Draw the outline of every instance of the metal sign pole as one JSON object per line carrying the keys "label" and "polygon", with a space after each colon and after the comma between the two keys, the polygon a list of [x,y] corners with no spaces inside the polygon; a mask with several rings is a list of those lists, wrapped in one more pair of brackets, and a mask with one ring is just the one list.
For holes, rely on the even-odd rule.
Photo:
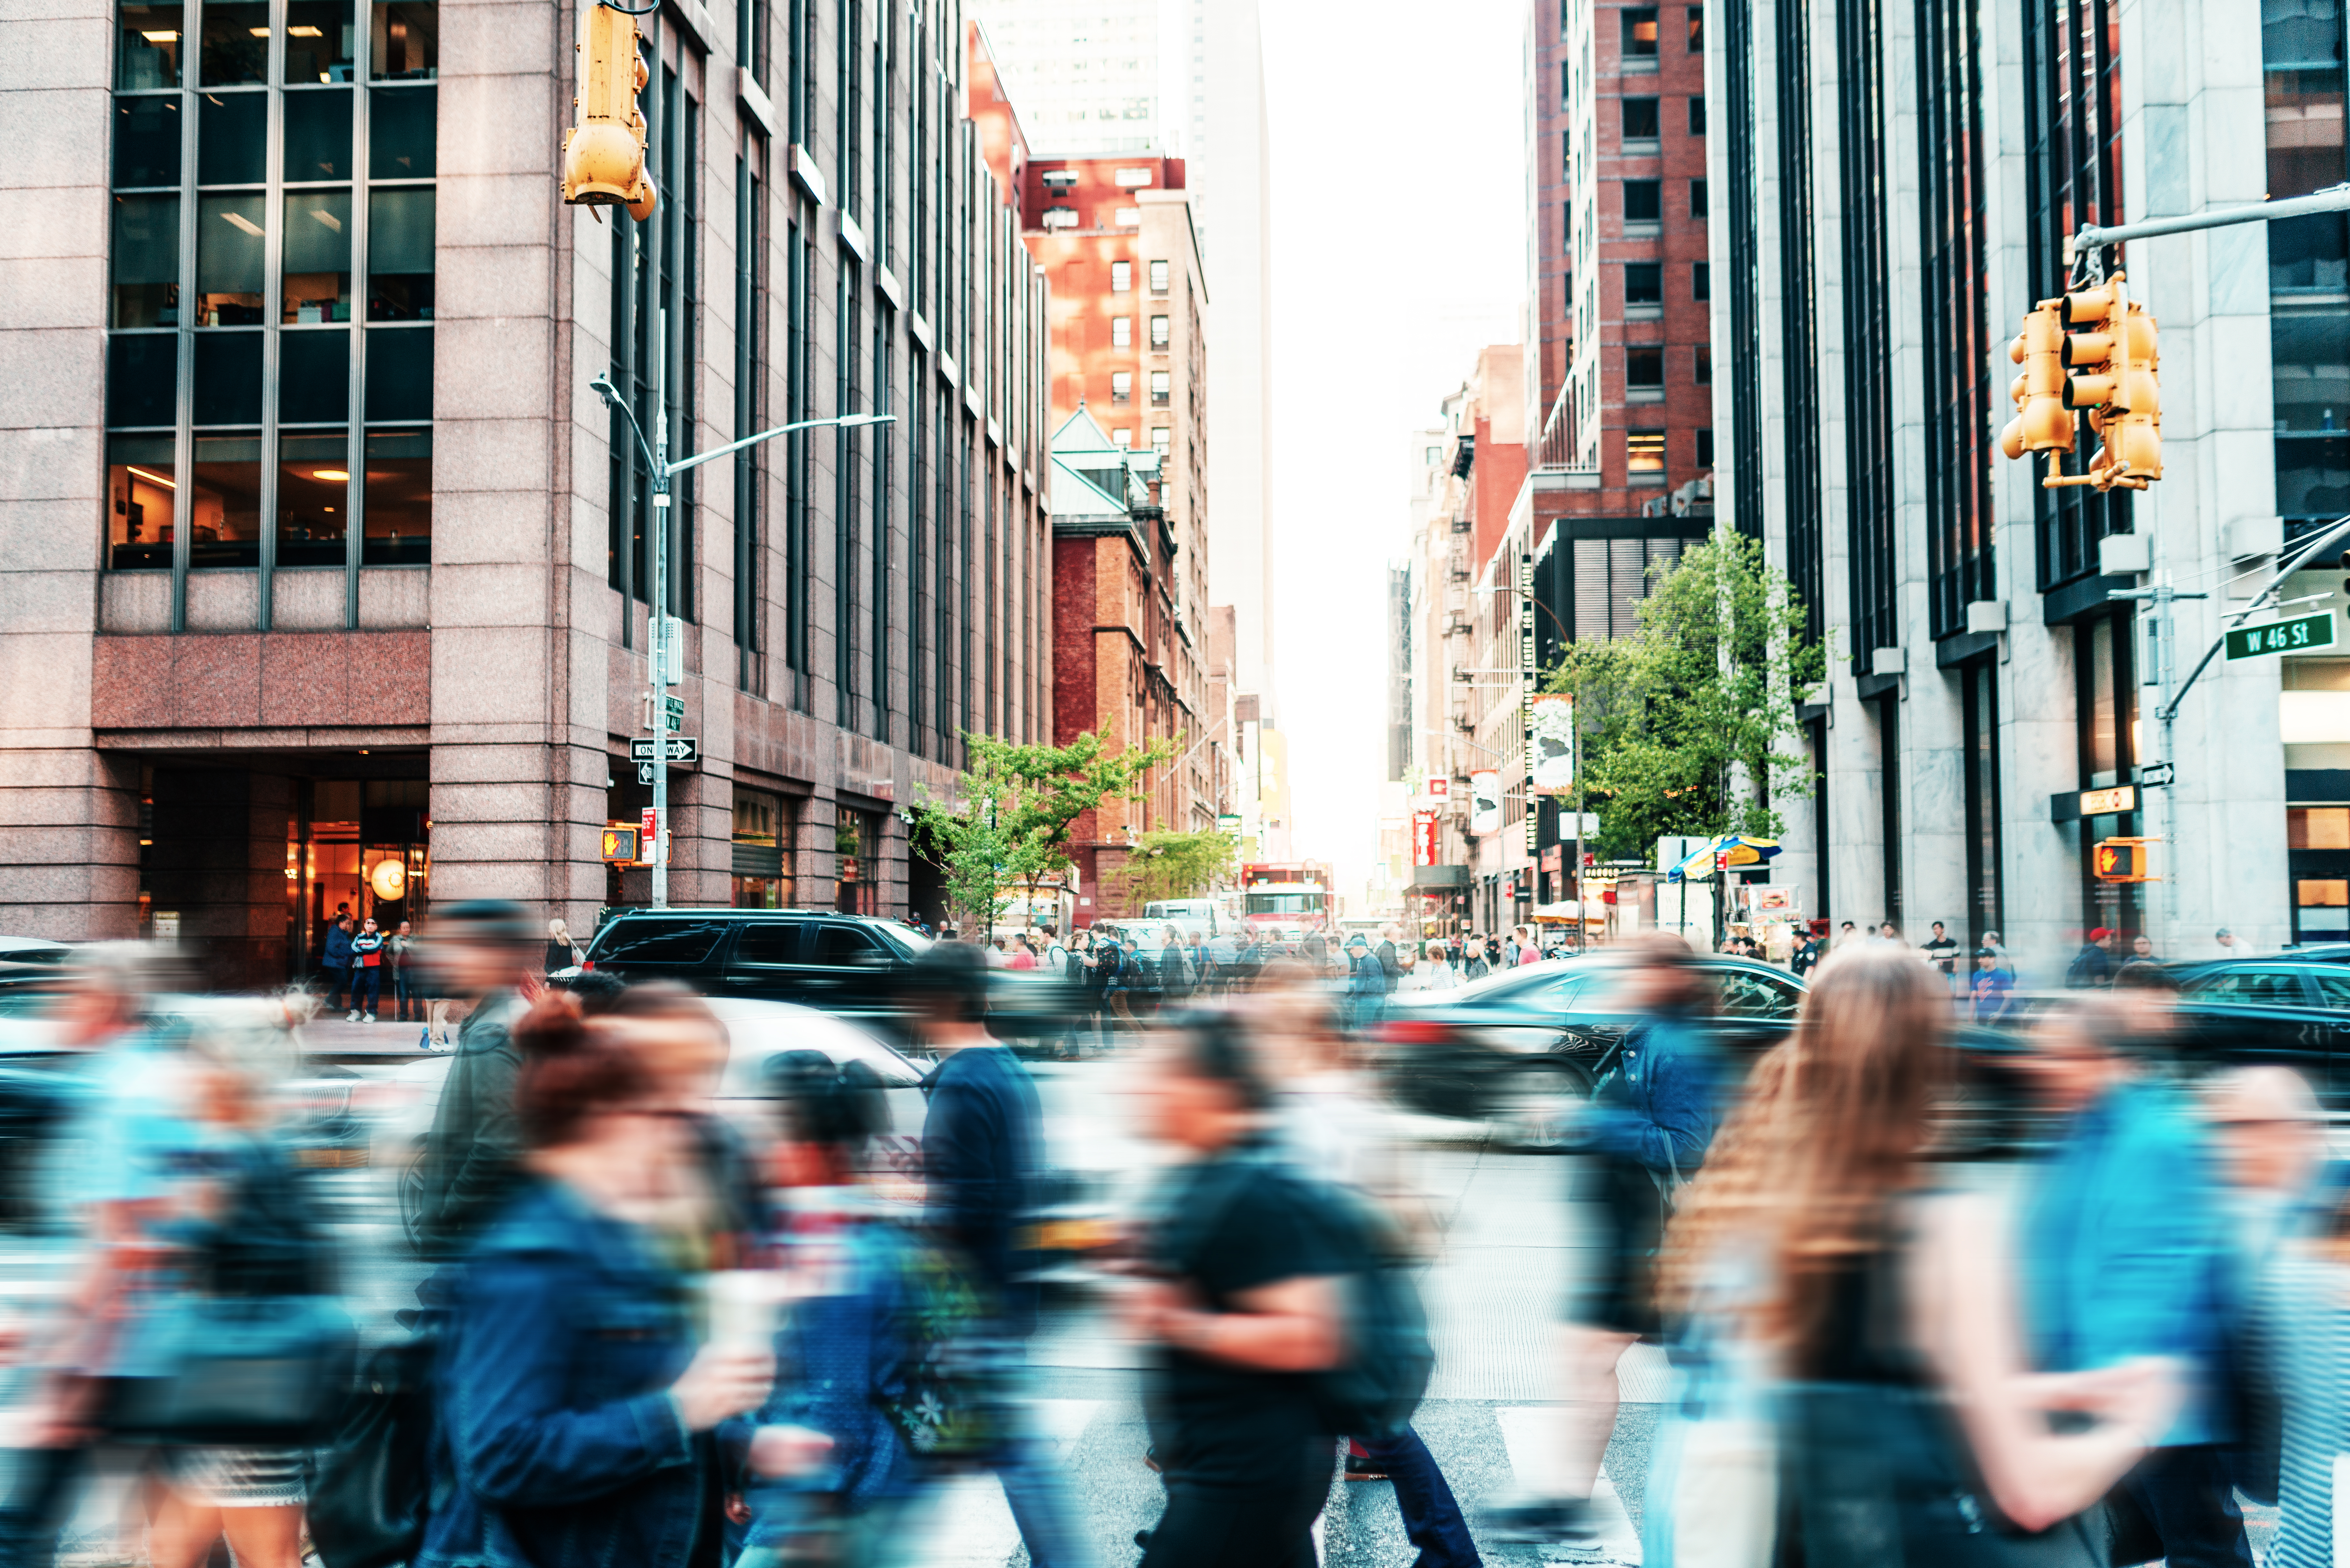
{"label": "metal sign pole", "polygon": [[669,767],[666,743],[666,687],[669,671],[667,587],[671,503],[668,421],[666,404],[667,334],[665,307],[655,313],[655,431],[653,476],[654,532],[650,607],[648,721],[653,736],[652,799],[657,837],[651,851],[651,908],[668,908],[670,849],[672,836],[669,805]]}

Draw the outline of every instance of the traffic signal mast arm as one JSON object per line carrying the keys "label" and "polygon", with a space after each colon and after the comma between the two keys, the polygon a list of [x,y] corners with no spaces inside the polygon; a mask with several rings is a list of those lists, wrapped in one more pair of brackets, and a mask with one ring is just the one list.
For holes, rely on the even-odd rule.
{"label": "traffic signal mast arm", "polygon": [[2144,220],[2108,227],[2086,226],[2065,242],[2064,262],[2069,267],[2077,256],[2134,239],[2154,237],[2250,223],[2280,221],[2314,213],[2350,210],[2350,183],[2344,183],[2306,196],[2222,209],[2193,215]]}

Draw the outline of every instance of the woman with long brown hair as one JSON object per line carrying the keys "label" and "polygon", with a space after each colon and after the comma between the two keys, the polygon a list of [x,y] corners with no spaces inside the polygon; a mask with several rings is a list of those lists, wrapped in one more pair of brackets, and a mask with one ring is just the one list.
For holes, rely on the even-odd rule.
{"label": "woman with long brown hair", "polygon": [[[1887,946],[1842,950],[1821,965],[1793,1035],[1725,1128],[1720,1147],[1680,1205],[1669,1231],[1659,1292],[1668,1313],[1710,1314],[1716,1335],[1751,1347],[1777,1378],[1782,1482],[1792,1490],[1776,1515],[1800,1540],[1779,1543],[1812,1568],[1851,1563],[2101,1564],[2106,1545],[2099,1501],[2165,1428],[2178,1395],[2175,1375],[2156,1362],[2062,1376],[2029,1376],[1996,1204],[1977,1195],[1937,1190],[1931,1167],[1931,1112],[1950,1085],[1947,992],[1912,954]],[[2053,1430],[2050,1414],[2063,1410],[2071,1429]]]}

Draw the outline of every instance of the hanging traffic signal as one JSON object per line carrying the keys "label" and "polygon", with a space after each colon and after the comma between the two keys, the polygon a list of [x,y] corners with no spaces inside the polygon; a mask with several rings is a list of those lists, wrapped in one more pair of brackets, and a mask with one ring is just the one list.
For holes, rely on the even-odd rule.
{"label": "hanging traffic signal", "polygon": [[2116,837],[2099,841],[2093,848],[2092,874],[2097,881],[2113,883],[2138,883],[2151,880],[2147,846],[2152,841],[2140,837]]}
{"label": "hanging traffic signal", "polygon": [[[2062,415],[2069,425],[2075,412],[2085,412],[2101,444],[2081,473],[2067,475],[2054,468],[2043,481],[2043,487],[2093,486],[2103,492],[2115,488],[2142,489],[2161,477],[2158,324],[2139,304],[2128,300],[2125,275],[2117,272],[2109,281],[2042,303],[2034,316],[2053,308],[2061,326],[2057,340]],[[2012,458],[2029,446],[2017,438],[2021,419],[2010,426],[2002,445]],[[2010,352],[2020,360],[2025,358],[2025,339],[2020,337]],[[2019,408],[2025,403],[2023,378],[2016,382]],[[2063,450],[2071,450],[2069,428]],[[2044,327],[2034,345],[2046,339]]]}
{"label": "hanging traffic signal", "polygon": [[580,119],[565,139],[562,181],[564,202],[571,204],[625,206],[639,222],[650,215],[655,202],[654,189],[646,172],[646,124],[635,99],[650,78],[639,48],[636,18],[600,4],[582,6],[580,16],[578,96],[573,100]]}
{"label": "hanging traffic signal", "polygon": [[2064,400],[2065,383],[2063,366],[2064,334],[2057,301],[2044,301],[2024,317],[2021,332],[2010,346],[2010,358],[2024,369],[2010,387],[2018,413],[2002,433],[2002,449],[2010,459],[2022,458],[2026,452],[2069,452],[2074,448],[2074,421]]}
{"label": "hanging traffic signal", "polygon": [[2162,477],[2158,324],[2140,303],[2130,301],[2117,324],[2126,349],[2119,412],[2106,416],[2103,430],[2109,484],[2139,490]]}

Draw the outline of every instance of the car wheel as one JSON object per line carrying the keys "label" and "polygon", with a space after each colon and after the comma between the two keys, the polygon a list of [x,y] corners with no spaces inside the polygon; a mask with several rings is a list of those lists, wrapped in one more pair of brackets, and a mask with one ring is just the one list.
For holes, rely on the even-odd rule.
{"label": "car wheel", "polygon": [[426,1190],[422,1151],[420,1147],[413,1157],[402,1165],[396,1179],[395,1196],[401,1230],[411,1249],[420,1254],[425,1251],[422,1226]]}
{"label": "car wheel", "polygon": [[1574,1104],[1589,1098],[1590,1084],[1574,1064],[1549,1058],[1534,1058],[1516,1064],[1507,1075],[1502,1089],[1496,1119],[1506,1139],[1517,1148],[1530,1152],[1558,1152],[1565,1147],[1566,1132],[1572,1124]]}

